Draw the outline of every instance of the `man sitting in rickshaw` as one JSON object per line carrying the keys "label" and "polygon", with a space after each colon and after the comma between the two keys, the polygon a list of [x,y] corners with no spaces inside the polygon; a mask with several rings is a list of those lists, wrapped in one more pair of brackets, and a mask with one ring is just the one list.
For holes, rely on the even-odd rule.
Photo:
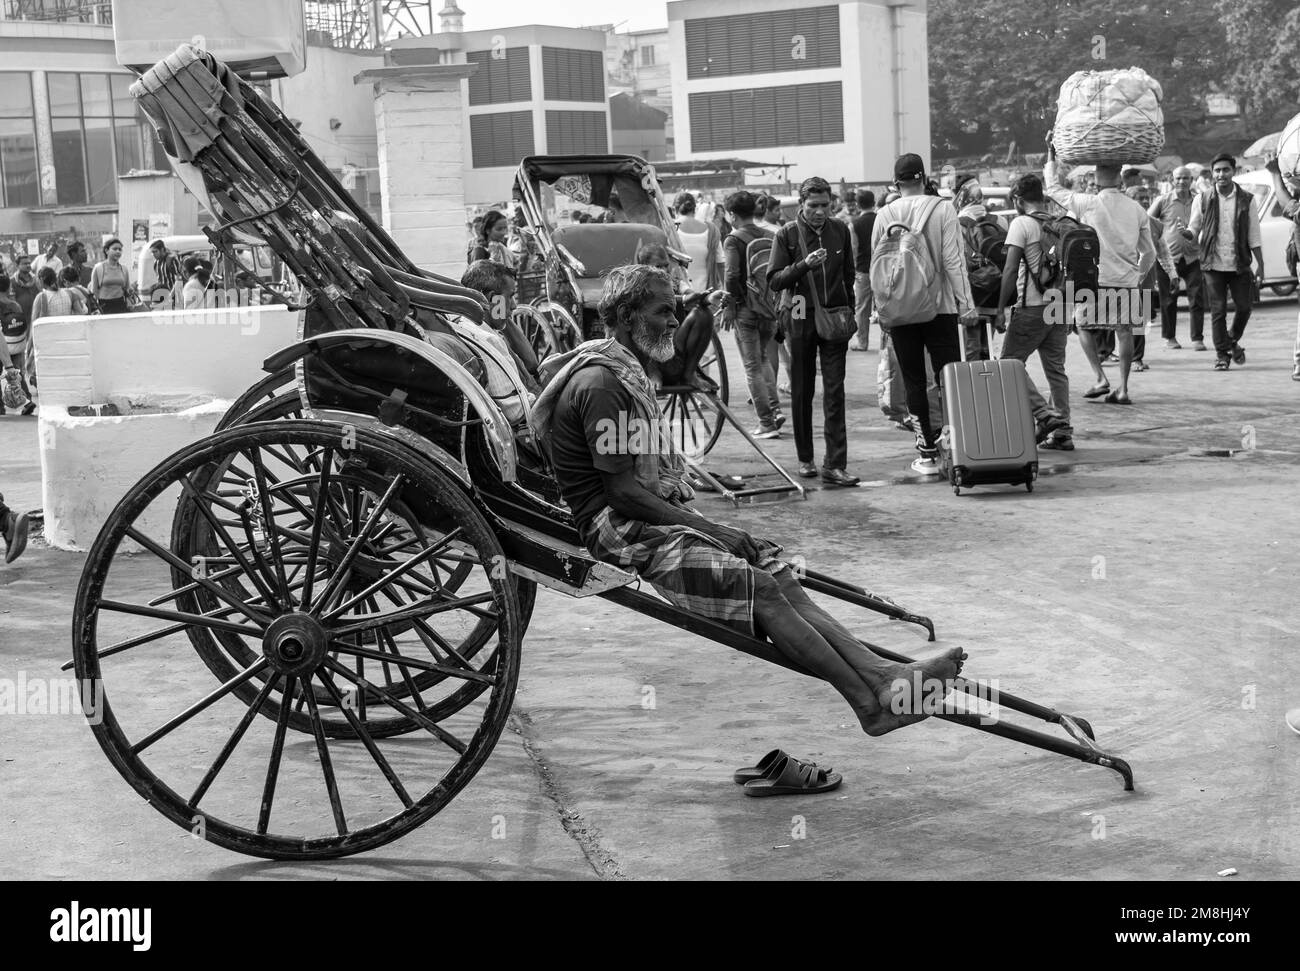
{"label": "man sitting in rickshaw", "polygon": [[711,522],[685,504],[693,498],[681,456],[675,451],[646,370],[655,366],[674,371],[681,366],[681,349],[674,344],[675,302],[671,277],[657,266],[633,265],[614,268],[607,277],[598,309],[608,338],[587,343],[548,364],[557,369],[533,408],[533,427],[549,451],[554,474],[589,552],[598,559],[637,573],[677,607],[756,637],[769,639],[784,657],[830,683],[849,702],[866,734],[878,736],[921,720],[934,710],[915,693],[947,692],[967,655],[958,647],[930,660],[906,665],[890,662],[871,652],[807,596],[787,564],[780,559],[781,547],[736,528]]}

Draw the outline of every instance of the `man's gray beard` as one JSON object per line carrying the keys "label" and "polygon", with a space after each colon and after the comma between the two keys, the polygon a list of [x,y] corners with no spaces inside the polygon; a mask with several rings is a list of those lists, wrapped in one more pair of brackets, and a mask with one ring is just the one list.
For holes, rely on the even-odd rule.
{"label": "man's gray beard", "polygon": [[676,350],[671,333],[665,332],[662,338],[657,344],[652,342],[648,333],[648,327],[643,319],[638,319],[633,329],[632,338],[635,345],[652,360],[658,363],[663,363],[672,359],[675,354]]}

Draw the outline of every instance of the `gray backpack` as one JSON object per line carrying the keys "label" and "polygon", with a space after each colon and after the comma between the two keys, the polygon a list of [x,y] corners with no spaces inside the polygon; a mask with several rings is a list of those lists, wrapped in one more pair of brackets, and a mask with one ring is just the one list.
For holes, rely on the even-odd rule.
{"label": "gray backpack", "polygon": [[870,274],[877,316],[882,327],[889,328],[928,321],[937,317],[939,289],[938,268],[924,233],[925,226],[943,200],[929,196],[915,217],[916,226],[896,221],[888,225],[872,256]]}

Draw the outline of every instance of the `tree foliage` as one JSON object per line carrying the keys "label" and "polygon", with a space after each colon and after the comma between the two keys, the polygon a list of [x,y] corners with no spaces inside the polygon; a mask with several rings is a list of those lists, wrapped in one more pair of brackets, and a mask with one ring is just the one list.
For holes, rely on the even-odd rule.
{"label": "tree foliage", "polygon": [[[1060,86],[1073,72],[1140,66],[1163,85],[1166,125],[1179,125],[1204,116],[1204,96],[1224,82],[1225,28],[1214,5],[1175,0],[1162,3],[1133,0],[931,0],[929,7],[929,56],[932,140],[937,155],[981,153],[1016,142],[1021,151],[1038,151],[1054,121]],[[1247,0],[1264,5],[1287,5],[1295,0]]]}
{"label": "tree foliage", "polygon": [[1300,52],[1300,6],[1293,0],[1216,0],[1226,35],[1226,61],[1231,67],[1226,76],[1227,86],[1243,103],[1243,108],[1261,131],[1278,129],[1300,110],[1300,72],[1297,68],[1297,56]]}

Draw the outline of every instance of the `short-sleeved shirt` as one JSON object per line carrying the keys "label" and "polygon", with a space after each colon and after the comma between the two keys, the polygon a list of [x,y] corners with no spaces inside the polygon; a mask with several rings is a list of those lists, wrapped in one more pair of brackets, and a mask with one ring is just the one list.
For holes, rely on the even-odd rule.
{"label": "short-sleeved shirt", "polygon": [[1039,278],[1042,256],[1041,242],[1042,238],[1042,228],[1037,219],[1027,215],[1021,215],[1012,220],[1008,233],[1006,243],[1007,247],[1019,247],[1024,253],[1024,261],[1020,263],[1017,287],[1017,306],[1042,306],[1045,302],[1042,292],[1036,284],[1030,282],[1029,276],[1031,271],[1035,279]]}
{"label": "short-sleeved shirt", "polygon": [[625,448],[598,448],[603,436],[608,442],[611,430],[617,438],[621,420],[625,428],[636,413],[631,394],[608,368],[593,364],[571,375],[560,395],[553,412],[550,445],[552,466],[561,492],[572,512],[580,532],[585,533],[587,525],[608,504],[602,474],[619,474],[634,469],[635,459]]}

